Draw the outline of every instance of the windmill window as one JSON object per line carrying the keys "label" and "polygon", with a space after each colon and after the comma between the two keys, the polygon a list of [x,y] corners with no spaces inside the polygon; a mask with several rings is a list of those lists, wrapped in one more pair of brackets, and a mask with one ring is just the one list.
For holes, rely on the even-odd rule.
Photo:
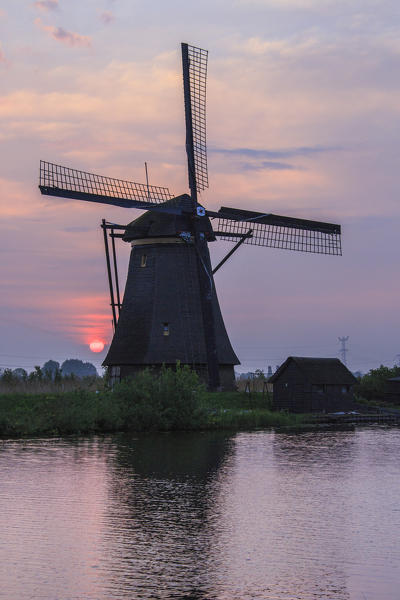
{"label": "windmill window", "polygon": [[140,266],[142,267],[146,267],[147,265],[147,254],[146,256],[145,254],[141,256],[141,261]]}
{"label": "windmill window", "polygon": [[165,336],[169,336],[170,332],[169,323],[163,323],[162,330],[163,328],[163,335]]}

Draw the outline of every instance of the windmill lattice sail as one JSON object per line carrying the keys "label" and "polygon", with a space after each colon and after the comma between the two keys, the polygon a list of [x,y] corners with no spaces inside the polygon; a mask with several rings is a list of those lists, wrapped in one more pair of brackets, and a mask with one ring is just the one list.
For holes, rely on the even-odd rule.
{"label": "windmill lattice sail", "polygon": [[[259,212],[229,207],[221,207],[218,212],[208,211],[208,215],[213,218],[218,218],[218,229],[215,234],[224,240],[236,242],[238,238],[245,236],[242,243],[305,252],[322,254],[341,255],[341,226],[336,224]],[[251,235],[247,234],[251,228]]]}
{"label": "windmill lattice sail", "polygon": [[141,208],[140,204],[145,204],[144,208],[148,208],[152,204],[159,204],[171,199],[172,195],[168,188],[131,182],[86,172],[74,169],[44,161],[40,161],[40,180],[39,184],[40,190],[44,194],[112,204],[124,207],[134,207]]}
{"label": "windmill lattice sail", "polygon": [[[207,71],[208,51],[203,49],[192,46],[186,44],[182,44],[182,51],[184,55],[187,52],[188,63],[186,72],[185,66],[186,62],[184,60],[184,84],[186,88],[185,79],[188,79],[187,96],[185,93],[185,100],[191,106],[186,106],[187,118],[191,119],[191,124],[187,123],[187,127],[190,131],[189,135],[193,139],[188,143],[193,145],[193,150],[194,172],[197,191],[201,191],[208,187],[207,147],[206,146],[206,87]],[[189,156],[189,170],[191,167],[191,159]]]}
{"label": "windmill lattice sail", "polygon": [[[236,221],[229,219],[223,219],[219,218],[215,233],[220,239],[233,242],[237,242],[239,237],[246,236],[243,243],[248,244],[303,252],[323,254],[338,255],[342,255],[340,233],[328,233],[318,230],[303,229],[299,227],[294,227],[270,224],[254,223],[250,223],[247,221]],[[250,226],[252,231],[251,236],[247,236]]]}

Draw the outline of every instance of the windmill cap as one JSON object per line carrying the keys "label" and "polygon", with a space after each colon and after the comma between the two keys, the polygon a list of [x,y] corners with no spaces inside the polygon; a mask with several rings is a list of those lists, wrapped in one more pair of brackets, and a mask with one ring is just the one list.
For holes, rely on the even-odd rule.
{"label": "windmill cap", "polygon": [[[193,232],[193,224],[192,201],[189,195],[185,194],[173,198],[159,205],[160,206],[183,209],[181,214],[166,213],[150,210],[146,212],[127,225],[123,238],[124,241],[129,242],[139,239],[148,238],[172,237],[177,236],[186,231]],[[215,241],[214,233],[210,221],[208,217],[201,217],[202,230],[208,241]]]}

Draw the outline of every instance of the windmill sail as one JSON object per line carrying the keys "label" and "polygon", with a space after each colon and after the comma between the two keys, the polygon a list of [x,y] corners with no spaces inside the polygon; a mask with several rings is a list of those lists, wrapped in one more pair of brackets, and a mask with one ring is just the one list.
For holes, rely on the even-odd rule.
{"label": "windmill sail", "polygon": [[[258,212],[222,207],[217,213],[206,211],[209,216],[218,218],[218,226],[213,226],[215,235],[219,236],[222,240],[237,242],[240,237],[247,235],[244,243],[254,245],[312,253],[336,255],[341,255],[341,230],[340,225]],[[250,226],[252,231],[251,236],[247,236]]]}
{"label": "windmill sail", "polygon": [[206,146],[206,86],[208,51],[182,43],[182,56],[184,91],[186,131],[186,149],[188,161],[189,184],[193,200],[197,200],[197,192],[201,191],[208,187],[207,151]]}
{"label": "windmill sail", "polygon": [[44,161],[40,161],[40,174],[39,187],[42,194],[61,197],[97,202],[130,208],[138,208],[163,210],[164,208],[161,204],[169,201],[166,211],[173,213],[173,200],[168,188],[137,183],[98,175],[58,165]]}

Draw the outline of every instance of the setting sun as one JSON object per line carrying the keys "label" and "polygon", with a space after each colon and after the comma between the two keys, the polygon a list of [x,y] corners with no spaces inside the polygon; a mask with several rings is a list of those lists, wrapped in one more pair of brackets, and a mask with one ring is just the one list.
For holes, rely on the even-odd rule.
{"label": "setting sun", "polygon": [[94,341],[92,341],[89,345],[91,351],[94,352],[101,352],[104,348],[104,344],[102,341],[96,340]]}

